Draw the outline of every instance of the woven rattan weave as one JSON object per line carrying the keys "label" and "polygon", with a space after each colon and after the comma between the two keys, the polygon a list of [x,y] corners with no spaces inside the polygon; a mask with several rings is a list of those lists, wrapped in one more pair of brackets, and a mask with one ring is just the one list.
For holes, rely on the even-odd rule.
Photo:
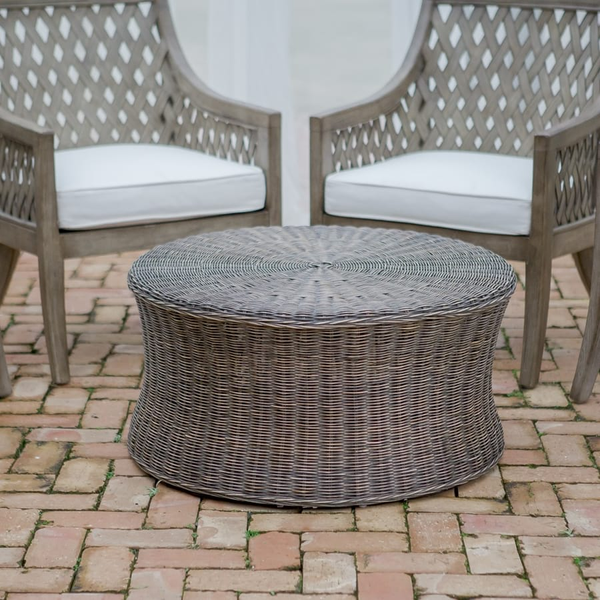
{"label": "woven rattan weave", "polygon": [[145,471],[166,482],[201,494],[280,505],[321,506],[363,505],[408,498],[451,487],[480,475],[495,463],[503,450],[503,439],[491,392],[491,375],[494,350],[502,316],[515,286],[515,274],[505,261],[489,251],[459,241],[407,231],[343,227],[273,228],[228,231],[193,237],[159,246],[135,262],[128,279],[139,305],[144,335],[146,367],[143,388],[133,418],[129,439],[130,454]]}

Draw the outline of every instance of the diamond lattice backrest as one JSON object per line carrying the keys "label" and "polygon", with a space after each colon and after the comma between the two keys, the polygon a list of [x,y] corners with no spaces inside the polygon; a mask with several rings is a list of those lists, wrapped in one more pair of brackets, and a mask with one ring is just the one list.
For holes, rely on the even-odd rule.
{"label": "diamond lattice backrest", "polygon": [[421,147],[470,150],[497,151],[509,154],[530,155],[533,148],[533,133],[575,116],[600,93],[600,12],[596,11],[506,7],[478,5],[454,5],[441,3],[434,6],[430,29],[423,48],[424,70],[410,92],[415,100],[421,103],[418,130],[421,140]]}
{"label": "diamond lattice backrest", "polygon": [[65,148],[98,143],[167,141],[172,134],[173,112],[171,107],[176,100],[181,105],[181,97],[174,98],[175,87],[166,64],[167,48],[159,33],[156,8],[153,3],[143,1],[138,4],[120,4],[33,8],[0,8],[0,105],[18,115],[50,127],[56,132],[58,147]]}

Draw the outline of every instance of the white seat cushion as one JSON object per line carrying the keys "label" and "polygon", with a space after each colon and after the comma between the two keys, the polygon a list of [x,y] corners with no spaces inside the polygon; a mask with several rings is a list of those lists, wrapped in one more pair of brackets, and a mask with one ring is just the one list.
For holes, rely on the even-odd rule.
{"label": "white seat cushion", "polygon": [[325,193],[325,212],[330,215],[401,222],[477,232],[513,235],[526,235],[530,232],[533,171],[533,159],[473,152],[447,151],[425,151],[403,155],[372,165],[331,174],[326,178]]}
{"label": "white seat cushion", "polygon": [[55,161],[59,227],[68,230],[90,229],[179,220],[196,217],[256,211],[265,207],[266,190],[264,174],[260,168],[231,162],[179,147],[147,144],[116,144],[57,151]]}

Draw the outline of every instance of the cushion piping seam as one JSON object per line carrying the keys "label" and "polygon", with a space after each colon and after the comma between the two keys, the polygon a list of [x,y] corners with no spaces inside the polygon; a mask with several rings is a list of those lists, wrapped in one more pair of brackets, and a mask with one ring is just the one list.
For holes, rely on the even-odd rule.
{"label": "cushion piping seam", "polygon": [[[129,184],[117,186],[90,188],[65,189],[61,189],[57,186],[57,194],[84,193],[96,193],[100,191],[105,191],[125,189],[145,188],[187,184],[200,184],[206,182],[215,182],[230,179],[237,179],[253,177],[258,174],[243,174],[226,176],[200,180],[196,179],[175,181],[168,181],[148,183],[133,184]],[[262,184],[264,181],[264,176],[261,182]]]}
{"label": "cushion piping seam", "polygon": [[[380,189],[385,189],[404,190],[412,192],[432,193],[457,197],[462,197],[488,199],[493,199],[517,202],[526,202],[531,204],[533,198],[514,198],[498,196],[485,196],[463,193],[439,191],[423,189],[417,189],[406,187],[399,187],[388,185],[381,185],[357,182],[339,181],[334,181],[333,184],[342,185],[354,185],[364,187],[372,187]],[[331,181],[326,181],[326,187],[328,183],[331,186]],[[325,191],[327,192],[327,187]]]}

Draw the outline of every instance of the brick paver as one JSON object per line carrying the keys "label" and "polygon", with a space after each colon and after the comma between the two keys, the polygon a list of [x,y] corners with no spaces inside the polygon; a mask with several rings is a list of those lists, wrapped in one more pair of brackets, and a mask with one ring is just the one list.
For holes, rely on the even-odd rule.
{"label": "brick paver", "polygon": [[541,516],[545,515],[550,516],[558,516],[562,515],[563,511],[553,487],[550,483],[544,482],[526,482],[522,483],[511,483],[506,485],[508,496],[511,503],[512,509],[515,514]]}
{"label": "brick paver", "polygon": [[303,591],[309,593],[331,593],[354,592],[356,588],[356,571],[354,561],[351,555],[332,552],[326,553],[308,552],[304,554],[303,565]]}
{"label": "brick paver", "polygon": [[134,558],[133,552],[126,548],[99,547],[85,549],[73,584],[73,591],[82,592],[117,591],[126,589],[129,582],[131,568]]}
{"label": "brick paver", "polygon": [[96,492],[102,488],[104,484],[109,465],[108,460],[102,459],[89,459],[75,458],[65,462],[55,483],[54,490],[58,492],[79,492],[83,493],[88,492]]}
{"label": "brick paver", "polygon": [[67,388],[59,387],[52,390],[45,399],[43,407],[43,412],[49,414],[80,414],[83,410],[88,399],[89,391],[75,388]]}
{"label": "brick paver", "polygon": [[68,450],[68,445],[64,443],[52,442],[30,442],[23,449],[19,457],[13,464],[11,470],[14,473],[32,473],[36,474],[49,473],[57,473],[61,466]]}
{"label": "brick paver", "polygon": [[253,568],[258,570],[287,569],[300,569],[300,540],[298,534],[285,533],[281,532],[269,532],[250,538],[248,546],[248,552],[251,562]]}
{"label": "brick paver", "polygon": [[399,573],[362,573],[358,575],[359,597],[363,600],[411,600],[414,598],[411,578],[407,575]]}
{"label": "brick paver", "polygon": [[587,587],[581,578],[576,565],[570,559],[561,557],[550,557],[528,556],[523,559],[533,587],[539,597],[548,597],[568,600],[577,599],[586,599],[590,596]]}
{"label": "brick paver", "polygon": [[[586,599],[600,596],[600,382],[588,405],[572,406],[567,395],[580,344],[587,302],[570,257],[556,260],[542,384],[535,390],[519,392],[516,375],[522,349],[523,291],[520,286],[509,306],[498,345],[494,375],[494,392],[505,434],[506,450],[497,467],[476,480],[428,497],[370,507],[318,510],[283,509],[194,496],[148,477],[130,458],[125,444],[127,423],[138,396],[144,362],[136,304],[125,286],[125,274],[137,253],[93,258],[67,262],[67,306],[73,379],[66,388],[50,385],[35,259],[23,254],[0,318],[15,393],[0,402],[0,600],[388,600],[444,600],[450,598],[533,598]],[[523,278],[523,264],[514,265]]]}
{"label": "brick paver", "polygon": [[422,553],[411,551],[413,552],[386,552],[362,554],[357,552],[357,566],[359,571],[372,572],[423,573],[445,573],[466,574],[466,564],[465,555],[460,553]]}
{"label": "brick paver", "polygon": [[411,550],[418,552],[437,552],[462,551],[462,543],[458,521],[455,515],[444,513],[410,513],[408,516],[408,523],[410,532]]}
{"label": "brick paver", "polygon": [[246,533],[248,527],[246,514],[240,513],[234,513],[204,510],[199,513],[198,521],[196,526],[197,536],[196,540],[198,545],[203,548],[214,548],[245,549],[247,544]]}
{"label": "brick paver", "polygon": [[188,494],[165,485],[158,485],[156,495],[152,497],[147,517],[146,525],[157,529],[162,528],[174,528],[192,526],[195,524],[200,504],[200,499]]}
{"label": "brick paver", "polygon": [[519,574],[523,572],[523,567],[515,542],[514,538],[494,535],[486,535],[472,536],[465,537],[464,541],[469,564],[472,573],[477,574]]}
{"label": "brick paver", "polygon": [[128,595],[128,600],[178,600],[182,597],[185,577],[185,569],[135,569],[132,575],[131,580],[130,591]]}
{"label": "brick paver", "polygon": [[23,557],[24,553],[24,548],[18,547],[2,547],[0,550],[0,568],[15,568],[19,566],[19,564]]}
{"label": "brick paver", "polygon": [[406,532],[406,526],[403,506],[399,502],[385,505],[379,505],[375,507],[355,508],[356,526],[359,531],[387,531]]}
{"label": "brick paver", "polygon": [[73,568],[77,562],[86,533],[85,529],[69,527],[60,528],[56,527],[44,527],[37,530],[27,550],[25,557],[25,564],[26,568],[43,567],[54,568],[58,567]]}

